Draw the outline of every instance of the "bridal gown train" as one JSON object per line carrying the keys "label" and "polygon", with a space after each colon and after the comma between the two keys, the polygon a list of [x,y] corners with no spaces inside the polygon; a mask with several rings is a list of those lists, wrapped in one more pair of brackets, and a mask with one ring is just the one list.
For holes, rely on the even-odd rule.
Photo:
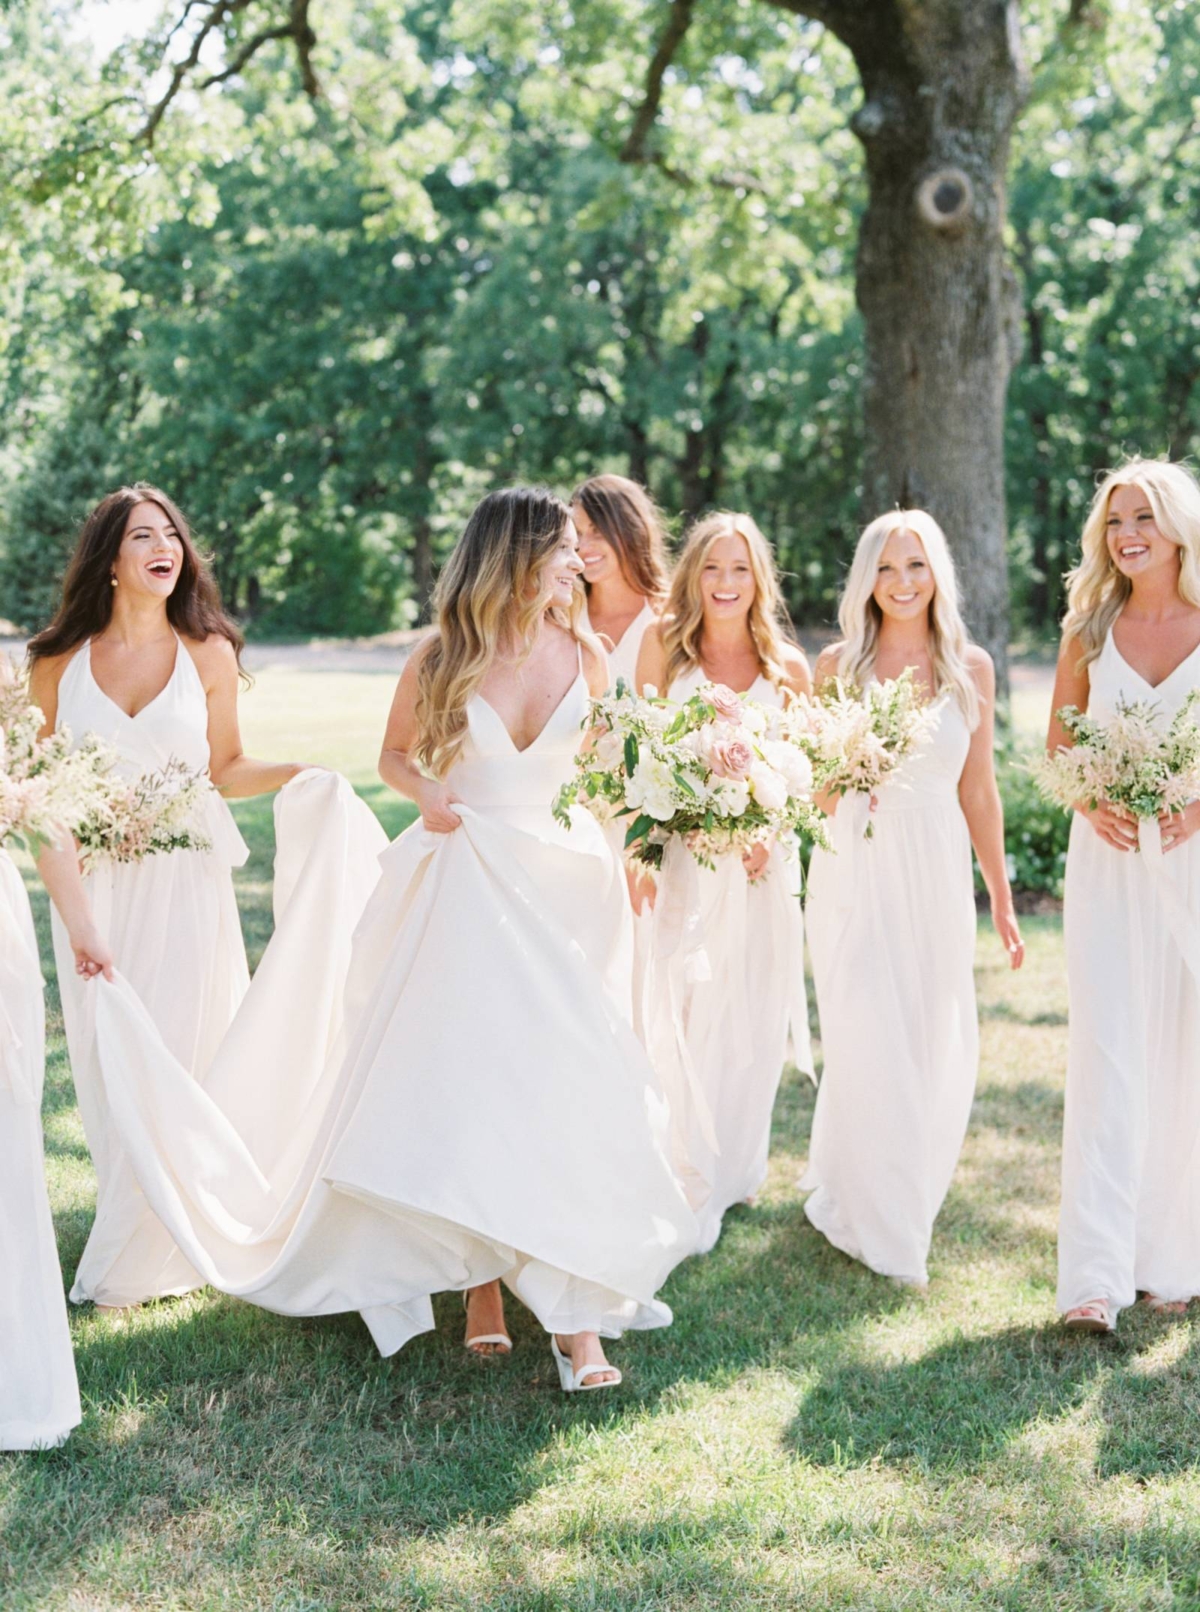
{"label": "bridal gown train", "polygon": [[24,1450],[57,1446],[82,1419],[55,1237],[44,1176],[41,1104],[44,1068],[43,985],[31,912],[22,879],[7,853],[0,849],[0,1274],[0,1450]]}
{"label": "bridal gown train", "polygon": [[577,809],[569,830],[554,822],[549,804],[570,774],[589,700],[580,674],[534,744],[518,752],[497,713],[478,695],[468,705],[468,737],[446,781],[460,800],[461,828],[439,835],[416,823],[382,854],[380,878],[354,935],[341,1040],[307,1100],[306,1154],[277,1165],[229,1117],[241,1067],[271,1059],[271,1017],[252,989],[238,1021],[254,1018],[237,1056],[220,1055],[207,1092],[181,1079],[127,987],[103,987],[101,1060],[143,1189],[207,1280],[267,1308],[294,1315],[361,1309],[382,1353],[390,1353],[433,1324],[431,1294],[503,1278],[548,1330],[608,1334],[669,1323],[670,1311],[655,1296],[672,1266],[694,1248],[696,1227],[665,1157],[666,1113],[652,1070],[629,1024],[629,913],[619,867],[594,819]]}
{"label": "bridal gown train", "polygon": [[829,826],[832,851],[814,850],[810,866],[807,923],[824,1059],[802,1189],[813,1189],[805,1207],[808,1218],[836,1247],[884,1275],[923,1286],[934,1222],[951,1181],[967,1129],[977,1072],[978,1032],[973,973],[976,924],[970,840],[957,792],[971,737],[958,702],[945,696],[934,707],[936,725],[927,741],[877,793],[877,810],[868,816],[865,796],[845,796]]}
{"label": "bridal gown train", "polygon": [[[739,855],[721,857],[713,870],[701,868],[681,845],[670,846],[663,865],[648,946],[645,1019],[652,1056],[672,1076],[676,1167],[685,1180],[700,1223],[700,1253],[716,1243],[726,1210],[756,1194],[766,1180],[773,1108],[790,1044],[793,1059],[804,1072],[812,1073],[804,973],[804,934],[798,849],[794,841],[773,845],[765,877],[751,884]],[[669,697],[682,701],[708,680],[698,667],[674,681]],[[781,704],[782,694],[762,675],[747,692],[747,697],[768,706]]]}
{"label": "bridal gown train", "polygon": [[[168,1048],[195,1079],[202,1079],[248,985],[248,971],[231,872],[248,854],[228,807],[215,792],[205,799],[203,827],[213,849],[157,855],[135,864],[102,864],[86,881],[94,915],[120,969],[156,1024]],[[97,991],[75,974],[65,929],[55,914],[53,936],[71,1064],[86,1137],[97,1175],[97,1211],[70,1298],[120,1306],[189,1290],[201,1280],[146,1204],[111,1120],[97,1064],[94,1025]],[[117,752],[121,770],[131,777],[163,767],[173,756],[199,772],[209,767],[207,699],[197,669],[183,642],[178,641],[172,676],[158,697],[132,718],[101,691],[92,673],[90,641],[75,654],[63,673],[59,689],[58,726],[68,728],[76,742],[95,734]]]}
{"label": "bridal gown train", "polygon": [[[1200,1294],[1200,899],[1200,837],[1193,837],[1163,855],[1156,823],[1141,826],[1141,850],[1122,852],[1104,843],[1088,821],[1076,813],[1071,826],[1065,881],[1064,928],[1068,978],[1069,1020],[1059,1245],[1058,1307],[1063,1311],[1102,1298],[1118,1310],[1132,1303],[1140,1289],[1172,1302]],[[1113,719],[1118,702],[1153,701],[1165,726],[1200,680],[1200,648],[1153,686],[1123,660],[1110,631],[1099,656],[1089,667],[1088,715],[1103,723]]]}

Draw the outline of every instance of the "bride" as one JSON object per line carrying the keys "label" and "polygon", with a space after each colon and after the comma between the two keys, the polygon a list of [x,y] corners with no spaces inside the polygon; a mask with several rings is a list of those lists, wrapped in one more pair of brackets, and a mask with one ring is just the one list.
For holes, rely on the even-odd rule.
{"label": "bride", "polygon": [[[578,809],[568,830],[555,822],[549,804],[571,774],[590,695],[608,683],[603,652],[579,629],[578,541],[565,504],[543,491],[516,489],[488,495],[474,512],[437,585],[437,630],[409,659],[395,695],[380,762],[383,779],[418,804],[422,816],[380,857],[380,877],[356,930],[345,996],[341,1050],[323,1087],[310,1152],[298,1176],[273,1178],[260,1149],[249,1163],[207,1094],[178,1077],[164,1082],[162,1049],[147,1045],[145,1019],[120,988],[103,985],[103,1065],[145,1194],[209,1282],[289,1315],[361,1310],[382,1353],[433,1326],[431,1294],[456,1289],[468,1295],[468,1347],[508,1351],[499,1284],[503,1280],[547,1330],[564,1390],[615,1385],[600,1338],[670,1323],[670,1310],[654,1296],[673,1266],[694,1248],[697,1227],[666,1160],[666,1115],[652,1069],[630,1026],[631,918],[622,872],[598,824]],[[172,1103],[191,1102],[191,1118],[136,1131],[139,1116],[168,1088]]]}

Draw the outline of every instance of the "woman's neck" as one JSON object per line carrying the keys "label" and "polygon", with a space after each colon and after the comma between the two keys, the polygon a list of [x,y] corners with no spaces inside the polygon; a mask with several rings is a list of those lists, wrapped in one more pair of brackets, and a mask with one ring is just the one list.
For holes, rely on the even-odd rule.
{"label": "woman's neck", "polygon": [[931,650],[931,640],[929,616],[927,611],[920,616],[907,620],[900,620],[884,616],[880,623],[876,647],[876,656],[881,651],[907,658],[919,658],[929,654]]}
{"label": "woman's neck", "polygon": [[619,569],[614,576],[599,580],[589,585],[589,613],[604,619],[618,619],[624,616],[636,616],[646,604],[646,597],[630,583]]}
{"label": "woman's neck", "polygon": [[110,621],[102,636],[127,648],[136,649],[160,640],[172,633],[165,601],[156,598],[136,599],[118,590],[114,601]]}
{"label": "woman's neck", "polygon": [[1148,623],[1167,620],[1195,609],[1179,593],[1179,569],[1163,566],[1148,574],[1131,578],[1131,590],[1123,610]]}
{"label": "woman's neck", "polygon": [[703,619],[697,647],[701,661],[713,665],[753,659],[756,665],[759,661],[758,649],[750,630],[748,618],[710,620],[707,616]]}

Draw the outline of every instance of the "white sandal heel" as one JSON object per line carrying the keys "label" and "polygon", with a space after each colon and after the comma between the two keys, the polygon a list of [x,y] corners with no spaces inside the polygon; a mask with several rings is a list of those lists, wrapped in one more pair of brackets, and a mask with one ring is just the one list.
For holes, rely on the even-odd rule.
{"label": "white sandal heel", "polygon": [[[569,1357],[560,1350],[555,1336],[551,1333],[550,1338],[552,1353],[558,1372],[561,1388],[565,1393],[601,1390],[618,1386],[622,1380],[621,1371],[609,1364],[599,1364],[586,1365],[575,1371]],[[588,1382],[588,1378],[603,1372],[611,1372],[615,1374],[610,1381]]]}
{"label": "white sandal heel", "polygon": [[[512,1338],[506,1333],[472,1335],[464,1339],[464,1349],[476,1359],[491,1359],[511,1355],[513,1348]],[[477,1345],[496,1345],[500,1354],[484,1354]],[[469,1291],[463,1291],[464,1312],[468,1309]]]}

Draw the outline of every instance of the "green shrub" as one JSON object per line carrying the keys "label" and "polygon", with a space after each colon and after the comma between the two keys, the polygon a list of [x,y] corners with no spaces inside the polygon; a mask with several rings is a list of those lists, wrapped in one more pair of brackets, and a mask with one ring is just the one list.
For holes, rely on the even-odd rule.
{"label": "green shrub", "polygon": [[[1029,768],[1039,752],[1034,746],[1004,741],[997,749],[996,764],[1005,820],[1005,841],[1010,881],[1015,890],[1061,897],[1071,816],[1040,797]],[[977,872],[977,884],[983,888]]]}

